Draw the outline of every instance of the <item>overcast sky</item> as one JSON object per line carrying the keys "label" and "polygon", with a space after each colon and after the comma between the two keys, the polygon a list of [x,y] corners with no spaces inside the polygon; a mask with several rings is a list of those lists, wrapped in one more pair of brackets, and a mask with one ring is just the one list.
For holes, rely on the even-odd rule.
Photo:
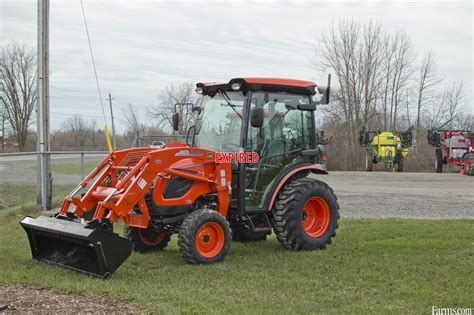
{"label": "overcast sky", "polygon": [[[138,107],[144,119],[147,107],[156,105],[158,92],[168,84],[178,84],[185,81],[227,81],[232,77],[251,76],[286,77],[319,81],[324,81],[310,66],[318,34],[333,22],[343,18],[351,18],[357,21],[379,20],[388,31],[405,31],[410,35],[418,55],[433,51],[446,82],[463,79],[466,90],[466,108],[473,113],[473,43],[472,32],[473,4],[469,1],[369,2],[365,1],[323,2],[285,2],[281,1],[245,2],[192,1],[179,3],[168,1],[101,1],[83,0],[104,101],[109,90],[112,94],[118,119],[122,116],[119,109],[130,102]],[[60,127],[63,120],[75,112],[103,123],[79,0],[51,0],[50,21],[51,116],[53,129]],[[36,50],[36,1],[22,0],[0,0],[0,45],[14,40],[26,43]]]}

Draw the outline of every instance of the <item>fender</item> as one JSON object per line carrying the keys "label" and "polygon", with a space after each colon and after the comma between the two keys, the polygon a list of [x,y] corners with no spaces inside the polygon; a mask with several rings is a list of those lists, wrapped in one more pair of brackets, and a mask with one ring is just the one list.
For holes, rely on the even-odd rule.
{"label": "fender", "polygon": [[313,164],[311,165],[303,165],[295,168],[291,170],[280,180],[278,184],[274,189],[269,203],[267,209],[267,211],[271,211],[273,206],[273,204],[280,190],[289,179],[293,176],[301,172],[304,172],[309,171],[318,174],[322,174],[327,175],[328,173],[325,165],[321,164]]}

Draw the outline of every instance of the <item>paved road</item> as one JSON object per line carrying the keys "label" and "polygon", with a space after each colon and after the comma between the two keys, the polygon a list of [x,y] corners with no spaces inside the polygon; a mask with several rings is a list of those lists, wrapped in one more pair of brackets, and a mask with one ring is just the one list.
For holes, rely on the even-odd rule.
{"label": "paved road", "polygon": [[[474,219],[474,177],[455,174],[418,173],[366,172],[332,172],[328,175],[316,177],[326,182],[335,190],[340,206],[340,213],[343,218],[379,218],[388,217],[411,218],[429,218],[438,219],[467,218]],[[6,182],[32,184],[36,182],[35,160],[33,156],[26,159],[0,157],[0,183]],[[53,180],[55,184],[77,184],[80,180],[80,175],[57,174],[53,172]],[[54,156],[52,163],[79,163],[79,156]],[[100,161],[102,156],[87,156],[85,161]]]}

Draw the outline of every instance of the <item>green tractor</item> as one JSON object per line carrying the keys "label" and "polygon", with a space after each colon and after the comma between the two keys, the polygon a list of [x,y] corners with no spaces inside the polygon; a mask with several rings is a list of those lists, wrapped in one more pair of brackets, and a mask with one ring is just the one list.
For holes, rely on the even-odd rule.
{"label": "green tractor", "polygon": [[408,147],[411,147],[413,143],[413,127],[410,127],[406,132],[384,131],[369,131],[364,128],[360,131],[359,140],[360,145],[366,148],[365,161],[365,167],[368,172],[372,171],[374,164],[382,163],[389,168],[395,169],[395,164],[397,172],[403,172],[405,159],[408,157]]}

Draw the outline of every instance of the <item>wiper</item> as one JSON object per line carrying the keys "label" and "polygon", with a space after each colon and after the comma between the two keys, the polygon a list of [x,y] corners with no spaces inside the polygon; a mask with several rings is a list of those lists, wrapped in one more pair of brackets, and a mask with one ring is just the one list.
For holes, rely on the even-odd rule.
{"label": "wiper", "polygon": [[238,116],[243,120],[243,118],[239,112],[236,109],[235,105],[230,102],[230,98],[225,91],[223,91],[220,89],[218,89],[219,95],[226,101],[227,105],[229,105]]}

